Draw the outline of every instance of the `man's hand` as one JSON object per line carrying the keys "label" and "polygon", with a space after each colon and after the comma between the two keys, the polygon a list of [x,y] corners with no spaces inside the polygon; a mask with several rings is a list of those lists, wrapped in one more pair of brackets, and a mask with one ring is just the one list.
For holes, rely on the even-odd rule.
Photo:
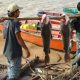
{"label": "man's hand", "polygon": [[27,54],[27,58],[31,57],[30,56],[30,51],[28,49]]}
{"label": "man's hand", "polygon": [[30,56],[30,52],[28,48],[24,51],[26,51],[26,56],[27,54],[26,58],[29,58]]}

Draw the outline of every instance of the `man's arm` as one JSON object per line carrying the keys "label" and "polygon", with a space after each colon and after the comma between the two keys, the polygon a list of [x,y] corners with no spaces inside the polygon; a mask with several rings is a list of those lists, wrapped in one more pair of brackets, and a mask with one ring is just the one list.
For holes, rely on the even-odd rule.
{"label": "man's arm", "polygon": [[29,52],[28,48],[24,42],[19,31],[18,33],[17,31],[16,36],[16,37],[20,45],[25,49],[27,56],[28,58],[30,56],[30,52]]}

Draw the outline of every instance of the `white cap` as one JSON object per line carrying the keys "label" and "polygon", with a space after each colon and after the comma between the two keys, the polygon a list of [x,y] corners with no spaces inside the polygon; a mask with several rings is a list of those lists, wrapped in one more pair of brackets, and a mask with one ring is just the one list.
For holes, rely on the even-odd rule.
{"label": "white cap", "polygon": [[22,8],[20,7],[14,3],[9,5],[7,10],[11,12],[15,12],[17,10]]}

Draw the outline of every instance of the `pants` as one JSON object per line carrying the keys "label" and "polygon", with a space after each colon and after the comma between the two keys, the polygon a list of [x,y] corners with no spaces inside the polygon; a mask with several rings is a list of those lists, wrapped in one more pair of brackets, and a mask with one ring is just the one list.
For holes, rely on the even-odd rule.
{"label": "pants", "polygon": [[21,57],[17,57],[19,58],[16,58],[12,60],[13,59],[8,59],[8,79],[6,80],[13,80],[13,78],[18,78],[19,76],[21,65]]}

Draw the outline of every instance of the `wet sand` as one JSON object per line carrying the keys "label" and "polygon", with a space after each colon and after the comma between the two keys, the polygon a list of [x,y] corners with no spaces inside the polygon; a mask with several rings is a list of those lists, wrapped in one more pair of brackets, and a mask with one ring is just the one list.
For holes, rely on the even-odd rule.
{"label": "wet sand", "polygon": [[6,61],[7,63],[5,56],[3,54],[4,42],[3,35],[0,31],[0,64],[7,64]]}
{"label": "wet sand", "polygon": [[[28,47],[30,51],[31,55],[29,59],[30,60],[34,59],[36,56],[40,56],[38,57],[42,60],[44,60],[44,56],[43,47],[38,46],[34,44],[27,42],[25,42]],[[49,54],[50,58],[50,64],[55,64],[57,62],[62,62],[60,63],[64,62],[64,58],[63,58],[64,56],[64,52],[62,52],[54,50],[51,49],[51,53]],[[7,65],[7,62],[6,58],[3,54],[4,42],[3,35],[0,31],[0,64]],[[4,77],[6,74],[6,70],[1,71],[0,69],[0,78]],[[26,60],[22,58],[22,64],[25,64],[26,62]],[[21,79],[21,80],[25,80],[29,77],[27,76],[26,76]],[[25,58],[25,52],[23,48],[23,55]],[[63,66],[65,66],[64,64]],[[29,80],[29,79],[28,78],[28,80]]]}

